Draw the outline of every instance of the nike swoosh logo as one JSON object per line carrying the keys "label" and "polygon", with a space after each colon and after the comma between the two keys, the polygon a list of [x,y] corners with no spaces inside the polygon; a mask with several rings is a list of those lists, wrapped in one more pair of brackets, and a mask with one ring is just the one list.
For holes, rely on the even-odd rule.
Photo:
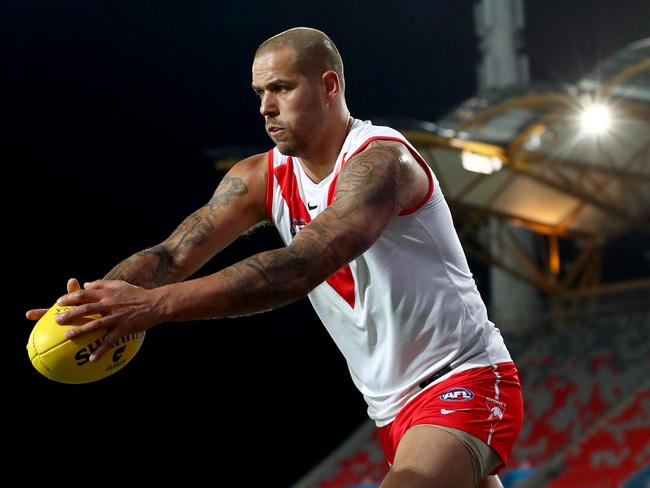
{"label": "nike swoosh logo", "polygon": [[440,411],[441,414],[445,415],[461,411],[471,410],[470,408],[456,409],[450,409],[450,410],[442,408]]}
{"label": "nike swoosh logo", "polygon": [[308,203],[308,205],[307,205],[309,210],[313,210],[317,208],[318,206],[319,205],[310,206],[312,205]]}

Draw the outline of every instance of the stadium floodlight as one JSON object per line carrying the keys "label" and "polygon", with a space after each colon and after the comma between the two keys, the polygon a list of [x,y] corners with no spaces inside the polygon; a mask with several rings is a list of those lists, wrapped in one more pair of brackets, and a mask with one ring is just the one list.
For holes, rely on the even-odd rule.
{"label": "stadium floodlight", "polygon": [[464,150],[461,154],[462,165],[465,170],[485,174],[490,174],[501,169],[502,167],[502,163],[501,159],[495,156],[487,156]]}
{"label": "stadium floodlight", "polygon": [[602,103],[591,103],[583,108],[580,117],[580,124],[583,132],[592,135],[599,135],[608,131],[611,126],[612,119],[611,112],[608,106]]}

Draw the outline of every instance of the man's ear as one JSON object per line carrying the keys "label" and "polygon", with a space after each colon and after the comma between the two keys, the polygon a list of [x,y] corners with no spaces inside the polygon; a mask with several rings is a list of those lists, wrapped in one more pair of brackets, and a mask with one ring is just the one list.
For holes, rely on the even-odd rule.
{"label": "man's ear", "polygon": [[327,97],[328,101],[334,101],[341,91],[340,82],[338,75],[334,70],[328,70],[323,73],[321,78],[321,82]]}

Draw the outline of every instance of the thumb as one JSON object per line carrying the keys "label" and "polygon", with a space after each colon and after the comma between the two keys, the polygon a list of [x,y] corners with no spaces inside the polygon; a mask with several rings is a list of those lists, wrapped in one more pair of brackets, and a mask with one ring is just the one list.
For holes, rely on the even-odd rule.
{"label": "thumb", "polygon": [[35,321],[40,319],[48,310],[49,309],[33,309],[26,312],[26,318],[30,320],[34,320]]}
{"label": "thumb", "polygon": [[80,289],[81,289],[80,285],[77,279],[75,278],[70,278],[67,283],[67,293],[71,293]]}

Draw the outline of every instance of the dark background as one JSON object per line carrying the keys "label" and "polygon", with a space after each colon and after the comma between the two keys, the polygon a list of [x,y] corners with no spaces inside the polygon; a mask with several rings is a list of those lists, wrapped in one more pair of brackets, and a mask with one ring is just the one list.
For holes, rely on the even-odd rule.
{"label": "dark background", "polygon": [[[208,200],[222,176],[204,151],[223,145],[270,149],[250,83],[250,65],[255,48],[270,35],[301,24],[325,30],[336,43],[345,61],[348,105],[356,118],[406,118],[433,121],[476,92],[477,47],[470,0],[328,2],[321,5],[295,1],[225,3],[213,1],[3,1],[0,14],[2,89],[4,193],[6,287],[11,309],[5,353],[10,363],[3,396],[11,425],[19,433],[10,445],[14,457],[30,456],[60,464],[62,470],[34,470],[31,476],[63,476],[88,456],[97,459],[98,474],[152,456],[142,475],[184,473],[185,478],[216,480],[231,472],[245,484],[289,485],[335,448],[365,417],[365,403],[350,381],[345,362],[306,301],[263,315],[228,320],[166,325],[150,330],[141,350],[125,370],[100,382],[82,386],[59,385],[39,376],[29,363],[24,347],[32,324],[23,318],[25,309],[51,305],[63,292],[68,276],[88,281],[99,278],[120,260],[165,238],[185,216]],[[600,60],[632,41],[650,35],[650,7],[637,0],[589,0],[545,1],[526,1],[527,25],[524,38],[534,80],[574,83]],[[201,271],[208,274],[257,251],[282,245],[270,228],[238,241]],[[472,262],[482,293],[486,293],[483,267]]]}

